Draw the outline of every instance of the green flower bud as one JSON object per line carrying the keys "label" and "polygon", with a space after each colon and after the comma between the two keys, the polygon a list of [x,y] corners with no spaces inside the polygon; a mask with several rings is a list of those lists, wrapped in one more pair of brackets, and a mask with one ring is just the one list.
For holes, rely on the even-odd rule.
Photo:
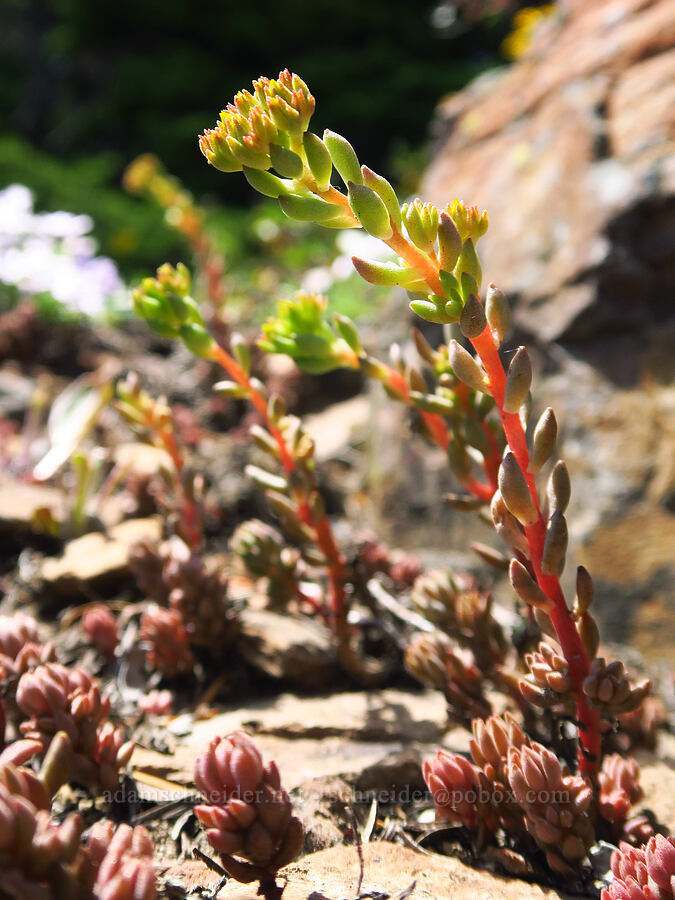
{"label": "green flower bud", "polygon": [[229,173],[241,171],[242,167],[228,146],[226,133],[217,127],[216,129],[206,130],[199,138],[199,146],[202,153],[210,164],[222,172]]}
{"label": "green flower bud", "polygon": [[270,168],[271,162],[268,153],[262,150],[254,150],[232,136],[228,135],[226,139],[227,145],[235,159],[243,166],[259,169],[266,170]]}
{"label": "green flower bud", "polygon": [[[475,280],[476,288],[468,293],[479,293],[482,274],[480,263],[472,240],[468,239],[463,246],[454,270],[456,274],[460,276],[460,281],[462,275],[467,274],[471,276]],[[469,296],[467,292],[465,299]]]}
{"label": "green flower bud", "polygon": [[462,247],[462,243],[460,235],[452,219],[447,212],[441,211],[438,229],[439,257],[441,269],[451,272],[456,266]]}
{"label": "green flower bud", "polygon": [[350,181],[356,184],[362,184],[362,178],[359,161],[351,144],[342,136],[326,128],[323,138],[325,144],[330,154],[333,164],[346,186]]}
{"label": "green flower bud", "polygon": [[487,212],[479,213],[477,207],[466,207],[460,200],[455,200],[446,207],[446,211],[453,220],[463,241],[470,239],[475,243],[487,230],[488,224]]}
{"label": "green flower bud", "polygon": [[424,203],[417,197],[412,203],[404,204],[401,210],[403,220],[410,238],[418,248],[427,253],[433,249],[438,231],[438,210],[431,203]]}
{"label": "green flower bud", "polygon": [[379,239],[386,240],[392,236],[393,232],[391,225],[388,211],[383,201],[376,192],[362,184],[356,184],[350,181],[348,185],[348,193],[350,205],[355,216],[366,231],[374,237]]}
{"label": "green flower bud", "polygon": [[302,118],[298,110],[294,109],[282,98],[278,96],[268,97],[267,104],[271,120],[280,132],[287,132],[295,136],[299,136],[303,130],[303,123]]}
{"label": "green flower bud", "polygon": [[330,153],[322,140],[316,135],[311,132],[305,132],[303,139],[303,145],[308,165],[316,181],[319,191],[326,191],[330,185],[331,174],[333,166]]}

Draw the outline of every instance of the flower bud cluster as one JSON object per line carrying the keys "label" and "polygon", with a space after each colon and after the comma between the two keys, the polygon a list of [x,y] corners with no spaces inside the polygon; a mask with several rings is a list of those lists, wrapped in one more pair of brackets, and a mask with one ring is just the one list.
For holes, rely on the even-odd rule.
{"label": "flower bud cluster", "polygon": [[293,300],[280,301],[277,306],[277,315],[268,319],[263,326],[263,334],[257,344],[268,353],[282,353],[291,357],[301,369],[313,374],[319,374],[339,368],[359,368],[359,355],[362,351],[356,330],[351,320],[344,316],[335,316],[332,326],[326,315],[327,299],[317,294],[298,293]]}
{"label": "flower bud cluster", "polygon": [[168,174],[157,157],[148,153],[136,158],[127,168],[123,176],[123,186],[128,192],[152,198],[157,203],[166,210],[166,219],[169,224],[181,232],[198,250],[203,241],[203,213],[195,206],[193,198],[180,184],[177,179]]}
{"label": "flower bud cluster", "polygon": [[667,838],[662,835],[655,835],[649,839],[643,847],[635,848],[621,841],[618,849],[613,852],[611,860],[611,867],[614,878],[610,886],[601,892],[601,900],[673,900],[675,896],[675,838]]}
{"label": "flower bud cluster", "polygon": [[194,776],[195,784],[206,801],[195,808],[195,813],[206,829],[208,840],[221,857],[223,866],[235,879],[247,883],[258,879],[263,884],[274,881],[276,871],[296,858],[302,846],[303,832],[300,820],[293,816],[291,803],[286,793],[281,787],[278,769],[273,762],[264,765],[260,753],[246,733],[237,732],[226,738],[215,738],[205,753],[196,759]]}
{"label": "flower bud cluster", "polygon": [[[283,177],[293,171],[297,176],[303,172],[300,158],[288,149],[292,139],[301,138],[306,131],[315,107],[315,101],[304,82],[296,75],[284,69],[276,80],[262,77],[253,82],[254,92],[240,91],[221,113],[215,128],[204,132],[200,137],[200,149],[210,164],[224,172],[241,171],[244,167],[263,170],[275,167]],[[292,156],[296,156],[301,165],[294,163]]]}
{"label": "flower bud cluster", "polygon": [[175,338],[182,340],[188,350],[198,356],[210,358],[216,343],[208,332],[198,306],[194,299],[190,296],[191,282],[189,271],[181,262],[177,267],[165,264],[157,270],[156,278],[145,278],[132,294],[134,311],[139,317],[146,320],[150,328],[162,337]]}
{"label": "flower bud cluster", "polygon": [[117,787],[119,770],[128,763],[133,751],[133,742],[124,742],[123,732],[108,720],[110,705],[108,698],[103,698],[97,683],[83,668],[69,669],[57,663],[47,663],[23,675],[18,683],[16,700],[19,708],[27,718],[20,726],[25,737],[39,742],[46,751],[57,732],[64,731],[71,742],[75,761],[73,769],[79,781],[88,786],[111,790]]}

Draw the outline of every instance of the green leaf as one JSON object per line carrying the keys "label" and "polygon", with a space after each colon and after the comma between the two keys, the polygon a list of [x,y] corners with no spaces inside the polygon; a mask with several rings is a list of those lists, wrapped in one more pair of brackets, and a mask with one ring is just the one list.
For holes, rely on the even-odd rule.
{"label": "green leaf", "polygon": [[287,194],[279,197],[279,203],[284,213],[290,218],[300,221],[309,221],[324,224],[338,217],[341,212],[340,208],[317,197],[294,194]]}
{"label": "green leaf", "polygon": [[351,208],[360,223],[369,234],[379,239],[386,240],[391,237],[393,233],[387,208],[382,200],[376,192],[367,186],[348,181],[348,194]]}
{"label": "green leaf", "polygon": [[243,172],[247,181],[253,188],[264,196],[276,199],[289,192],[289,188],[285,182],[270,172],[259,169],[243,166]]}
{"label": "green leaf", "polygon": [[330,185],[330,181],[333,165],[328,149],[322,140],[316,135],[311,132],[306,132],[303,137],[303,146],[309,167],[316,181],[319,191],[326,191]]}
{"label": "green leaf", "polygon": [[301,176],[304,170],[303,160],[291,150],[274,143],[270,143],[270,158],[274,169],[284,178],[297,178]]}
{"label": "green leaf", "polygon": [[363,183],[377,193],[384,203],[386,207],[392,222],[397,229],[401,231],[402,221],[400,203],[396,194],[392,186],[385,178],[374,172],[366,166],[362,166],[361,171],[363,178]]}
{"label": "green leaf", "polygon": [[356,154],[351,144],[341,135],[326,129],[323,138],[325,144],[330,154],[333,163],[346,186],[350,181],[356,184],[362,184],[362,176],[359,162]]}

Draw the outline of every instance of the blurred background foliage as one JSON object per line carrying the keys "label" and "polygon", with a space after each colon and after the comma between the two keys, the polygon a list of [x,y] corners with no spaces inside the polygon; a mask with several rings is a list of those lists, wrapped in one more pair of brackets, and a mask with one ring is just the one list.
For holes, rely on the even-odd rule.
{"label": "blurred background foliage", "polygon": [[207,167],[197,148],[196,134],[213,124],[218,113],[235,92],[261,74],[276,74],[284,65],[302,74],[319,101],[314,126],[319,133],[327,125],[349,136],[362,158],[410,191],[424,163],[424,150],[434,106],[443,95],[459,89],[480,72],[505,62],[500,48],[522,3],[496,0],[429,3],[398,0],[286,0],[278,2],[147,0],[2,0],[0,43],[0,186],[18,182],[32,188],[38,209],[63,209],[91,215],[101,252],[115,260],[125,278],[134,278],[166,259],[174,261],[185,255],[183,238],[164,224],[162,211],[149,201],[125,195],[119,184],[124,167],[139,153],[153,152],[212,211],[209,220],[229,255],[256,253],[256,220],[245,207],[251,196],[242,178],[220,178]]}

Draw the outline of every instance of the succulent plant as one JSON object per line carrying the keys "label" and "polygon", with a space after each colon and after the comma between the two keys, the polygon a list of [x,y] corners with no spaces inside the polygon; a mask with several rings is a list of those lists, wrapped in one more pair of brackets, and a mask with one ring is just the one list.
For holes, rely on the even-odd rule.
{"label": "succulent plant", "polygon": [[270,898],[280,895],[274,883],[277,871],[296,858],[302,846],[303,830],[299,819],[293,816],[291,802],[281,785],[279,773],[274,761],[264,765],[260,754],[251,739],[243,732],[236,732],[226,738],[216,738],[195,762],[194,782],[206,801],[195,808],[196,815],[205,827],[209,842],[220,855],[223,867],[237,880],[246,883],[259,880],[261,895]]}
{"label": "succulent plant", "polygon": [[172,678],[192,670],[194,666],[194,659],[190,646],[189,638],[182,615],[178,610],[153,605],[142,614],[139,635],[141,642],[145,645],[148,665],[168,678]]}
{"label": "succulent plant", "polygon": [[71,669],[56,663],[47,663],[21,676],[17,689],[17,705],[27,718],[19,725],[25,737],[37,741],[46,751],[57,732],[64,731],[71,742],[75,759],[73,770],[78,781],[90,787],[111,791],[117,787],[120,769],[127,764],[133,751],[133,743],[125,742],[122,729],[108,721],[110,701],[102,696],[97,682],[81,667]]}
{"label": "succulent plant", "polygon": [[114,833],[107,823],[89,842],[94,856],[98,856],[103,848],[105,837],[105,852],[100,861],[94,885],[94,900],[156,900],[156,881],[153,860],[153,845],[149,832],[142,826],[119,825]]}
{"label": "succulent plant", "polygon": [[0,616],[0,679],[21,674],[42,663],[50,661],[53,657],[53,646],[49,643],[43,644],[40,638],[40,630],[36,620],[20,612],[16,612],[11,616]]}
{"label": "succulent plant", "polygon": [[[169,607],[171,617],[153,610],[144,619],[147,626],[144,639],[153,642],[147,630],[154,616],[157,628],[165,620],[166,646],[168,650],[170,618],[175,624],[176,641],[185,643],[181,628],[185,630],[187,644],[196,651],[205,647],[219,654],[238,634],[238,626],[234,609],[229,599],[227,578],[219,571],[207,568],[201,556],[192,552],[180,538],[174,537],[161,545],[151,541],[141,541],[133,547],[130,554],[130,566],[142,591],[160,607]],[[182,653],[181,671],[188,670],[187,655]],[[172,666],[169,653],[165,662],[169,670]]]}
{"label": "succulent plant", "polygon": [[612,855],[611,866],[614,879],[609,888],[602,890],[601,900],[673,900],[675,896],[675,839],[657,835],[651,837],[644,847],[636,848],[622,842]]}
{"label": "succulent plant", "polygon": [[146,714],[160,716],[167,715],[172,712],[174,699],[171,691],[165,689],[161,690],[153,689],[139,699],[139,708]]}
{"label": "succulent plant", "polygon": [[88,639],[102,656],[108,660],[113,659],[119,638],[116,619],[110,609],[102,604],[96,604],[86,610],[82,617],[81,626],[84,633]]}

